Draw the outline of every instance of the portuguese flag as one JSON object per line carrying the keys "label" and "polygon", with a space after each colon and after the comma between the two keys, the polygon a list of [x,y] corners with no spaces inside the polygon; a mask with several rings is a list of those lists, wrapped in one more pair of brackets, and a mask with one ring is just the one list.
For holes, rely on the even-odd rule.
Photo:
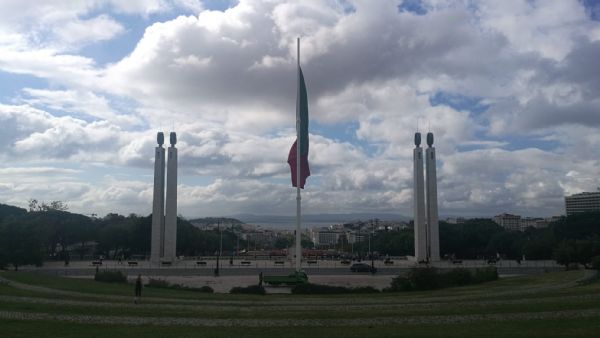
{"label": "portuguese flag", "polygon": [[296,188],[298,186],[297,177],[297,148],[299,143],[300,149],[300,181],[299,187],[303,189],[307,178],[310,174],[310,171],[308,161],[309,145],[308,124],[308,106],[307,93],[303,75],[301,68],[298,66],[299,77],[297,103],[297,138],[290,150],[288,157],[288,164],[290,164],[292,185]]}

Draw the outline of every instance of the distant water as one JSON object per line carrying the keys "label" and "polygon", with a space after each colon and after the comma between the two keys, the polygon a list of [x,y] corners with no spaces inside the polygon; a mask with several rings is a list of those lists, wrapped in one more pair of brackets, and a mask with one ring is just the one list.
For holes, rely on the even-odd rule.
{"label": "distant water", "polygon": [[[408,218],[399,214],[322,214],[318,215],[304,215],[302,218],[302,228],[325,227],[336,224],[341,224],[361,220],[365,222],[377,218],[383,221],[406,221]],[[242,214],[231,217],[236,218],[245,223],[255,225],[260,225],[261,227],[277,229],[294,229],[296,226],[296,218],[292,216],[258,215]]]}
{"label": "distant water", "polygon": [[[275,221],[271,222],[267,221],[262,221],[244,222],[248,224],[254,225],[258,225],[262,228],[278,229],[283,230],[283,229],[288,230],[294,230],[296,226],[295,220],[292,222],[279,222]],[[302,222],[301,227],[305,229],[307,228],[320,227],[327,227],[331,225],[344,223],[343,221],[337,222],[315,222],[309,221],[311,222]]]}

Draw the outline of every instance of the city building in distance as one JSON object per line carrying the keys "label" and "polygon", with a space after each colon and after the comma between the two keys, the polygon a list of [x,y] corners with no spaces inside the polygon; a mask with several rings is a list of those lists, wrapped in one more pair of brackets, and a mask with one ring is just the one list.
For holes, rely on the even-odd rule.
{"label": "city building in distance", "polygon": [[520,215],[516,215],[505,213],[494,216],[492,219],[495,223],[507,230],[512,231],[524,231],[529,228],[534,228],[538,229],[548,227],[550,223],[560,220],[560,216],[554,216],[549,218],[533,217],[521,217]]}
{"label": "city building in distance", "polygon": [[492,218],[493,221],[502,227],[507,230],[515,231],[519,231],[520,229],[521,216],[519,215],[514,215],[506,213],[502,213],[504,214],[497,215]]}
{"label": "city building in distance", "polygon": [[595,192],[584,192],[576,194],[569,196],[565,196],[565,203],[566,215],[569,216],[577,213],[586,212],[600,212],[600,188]]}

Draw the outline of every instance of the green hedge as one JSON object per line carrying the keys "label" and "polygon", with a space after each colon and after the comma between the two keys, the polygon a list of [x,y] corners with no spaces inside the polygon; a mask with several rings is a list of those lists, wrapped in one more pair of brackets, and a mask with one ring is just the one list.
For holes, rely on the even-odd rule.
{"label": "green hedge", "polygon": [[591,268],[596,270],[600,270],[600,256],[596,256],[592,258],[591,263]]}
{"label": "green hedge", "polygon": [[353,287],[351,288],[339,286],[333,286],[316,284],[306,283],[302,283],[294,286],[291,290],[292,294],[337,294],[376,293],[380,292],[379,290],[369,286],[363,287]]}
{"label": "green hedge", "polygon": [[122,273],[122,272],[117,270],[115,271],[110,271],[107,270],[103,271],[99,271],[95,273],[94,279],[95,281],[111,283],[126,283],[127,281],[127,276]]}
{"label": "green hedge", "polygon": [[403,291],[426,290],[430,290],[443,288],[481,283],[499,279],[496,267],[489,267],[475,270],[474,272],[468,269],[458,268],[445,273],[440,273],[436,268],[430,267],[425,268],[414,268],[405,276],[399,276],[394,278],[389,288],[387,288],[383,291]]}
{"label": "green hedge", "polygon": [[199,292],[208,293],[214,293],[214,290],[210,286],[194,287],[190,287],[178,284],[172,284],[165,280],[161,279],[156,279],[150,278],[148,283],[145,285],[146,287],[157,288],[169,289],[182,290]]}
{"label": "green hedge", "polygon": [[266,294],[266,292],[263,286],[257,285],[250,285],[252,286],[244,287],[233,287],[230,291],[230,293],[235,294],[257,294],[262,295]]}

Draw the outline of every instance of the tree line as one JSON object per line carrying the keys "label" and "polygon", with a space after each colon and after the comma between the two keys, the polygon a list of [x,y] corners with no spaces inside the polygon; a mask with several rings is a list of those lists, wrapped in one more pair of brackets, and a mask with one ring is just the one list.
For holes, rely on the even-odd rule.
{"label": "tree line", "polygon": [[[538,229],[531,227],[523,231],[509,231],[501,227],[490,219],[470,219],[460,224],[450,224],[442,221],[439,225],[440,247],[440,253],[442,257],[458,259],[486,259],[499,257],[504,259],[519,260],[523,259],[538,260],[547,260],[554,259],[561,264],[577,263],[585,265],[589,264],[593,257],[600,256],[600,213],[583,213],[561,218],[547,227]],[[414,255],[414,233],[412,228],[407,229],[376,232],[371,234],[371,251],[378,255],[403,256]],[[352,251],[356,255],[364,257],[369,254],[368,240],[351,245],[342,241],[335,247],[346,252]]]}
{"label": "tree line", "polygon": [[[101,218],[91,217],[69,212],[67,206],[61,202],[44,203],[31,200],[29,210],[7,205],[0,204],[0,267],[33,264],[41,265],[44,260],[66,260],[102,256],[109,259],[143,258],[150,256],[151,216],[109,214]],[[600,213],[584,213],[563,218],[544,229],[529,228],[525,231],[507,231],[488,219],[471,219],[461,224],[450,224],[440,221],[440,252],[442,256],[458,259],[481,259],[499,256],[506,259],[555,259],[562,264],[575,263],[588,264],[594,256],[600,256]],[[217,254],[222,241],[222,249],[225,255],[254,246],[239,236],[241,224],[233,222],[230,226],[209,230],[201,230],[182,218],[178,218],[177,251],[178,256],[204,256]],[[397,256],[414,255],[414,239],[413,230],[409,229],[377,232],[371,236],[371,251],[383,255]],[[336,248],[340,251],[365,256],[369,254],[368,241],[350,244],[342,240]],[[281,235],[274,241],[273,248],[285,249],[293,245],[293,236]],[[303,248],[313,245],[308,238],[303,238]]]}
{"label": "tree line", "polygon": [[[149,256],[150,250],[152,216],[140,216],[133,214],[126,216],[115,214],[109,214],[101,218],[89,217],[74,213],[68,212],[65,203],[47,203],[30,204],[30,210],[7,205],[0,204],[0,269],[9,265],[16,267],[23,265],[40,265],[46,260],[63,260],[68,263],[71,259],[95,258],[100,257],[111,259],[145,258]],[[221,238],[223,253],[230,253],[238,248],[246,248],[249,244],[243,239],[239,237],[239,225],[213,230],[200,230],[185,219],[177,218],[177,254],[184,256],[197,256],[214,255],[220,248]]]}

